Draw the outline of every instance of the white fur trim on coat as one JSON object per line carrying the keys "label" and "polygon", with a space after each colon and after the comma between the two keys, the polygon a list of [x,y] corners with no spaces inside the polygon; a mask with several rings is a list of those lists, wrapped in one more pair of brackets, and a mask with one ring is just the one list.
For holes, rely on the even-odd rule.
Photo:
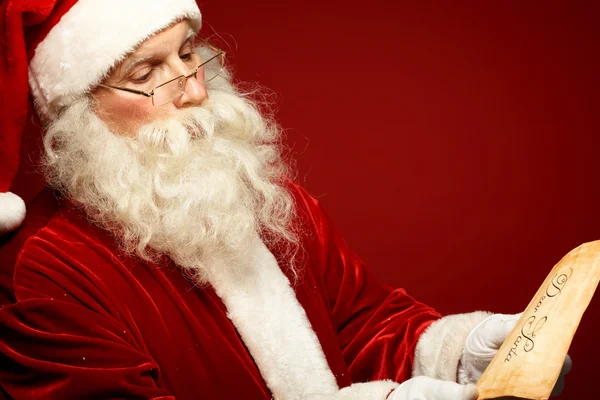
{"label": "white fur trim on coat", "polygon": [[195,0],[79,0],[60,20],[37,47],[29,68],[29,84],[36,103],[37,111],[46,117],[51,117],[61,107],[66,105],[102,81],[108,71],[146,39],[180,19],[187,18],[191,20],[194,29],[199,30],[201,23],[201,15]]}
{"label": "white fur trim on coat", "polygon": [[10,192],[0,193],[0,235],[14,230],[21,224],[25,217],[26,209],[24,201],[18,196]]}
{"label": "white fur trim on coat", "polygon": [[478,311],[473,313],[450,315],[442,318],[431,324],[421,336],[417,343],[413,365],[413,376],[425,375],[432,378],[456,382],[459,362],[461,358],[466,338],[474,327],[492,314],[484,311]]}
{"label": "white fur trim on coat", "polygon": [[238,270],[227,268],[214,269],[209,281],[227,308],[228,316],[238,331],[259,369],[264,380],[277,400],[301,399],[310,394],[332,394],[338,392],[337,382],[330,369],[319,341],[287,278],[280,269],[276,260],[258,236],[252,239],[256,242],[245,266]]}

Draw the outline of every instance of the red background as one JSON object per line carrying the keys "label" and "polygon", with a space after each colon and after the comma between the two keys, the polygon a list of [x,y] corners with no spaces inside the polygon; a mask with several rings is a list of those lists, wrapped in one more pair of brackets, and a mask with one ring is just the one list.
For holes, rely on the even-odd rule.
{"label": "red background", "polygon": [[[298,164],[299,180],[322,202],[350,244],[382,281],[398,286],[445,314],[483,309],[507,313],[519,312],[526,306],[554,264],[570,250],[583,242],[600,239],[599,143],[600,2],[405,2],[291,1],[271,2],[202,0],[205,34],[215,31],[231,44],[231,60],[240,80],[260,82],[277,93],[278,116]],[[589,398],[598,378],[600,297],[596,296],[585,314],[570,350],[575,364],[562,398],[573,399]]]}

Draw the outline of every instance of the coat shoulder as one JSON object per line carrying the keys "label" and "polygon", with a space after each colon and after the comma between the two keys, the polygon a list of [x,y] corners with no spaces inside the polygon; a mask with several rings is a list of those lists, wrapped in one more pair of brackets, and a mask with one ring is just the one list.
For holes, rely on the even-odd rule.
{"label": "coat shoulder", "polygon": [[121,253],[114,239],[108,232],[93,224],[75,207],[67,202],[61,202],[51,190],[40,194],[29,206],[26,221],[20,230],[3,244],[0,249],[2,268],[0,283],[3,305],[29,298],[51,297],[64,293],[64,287],[77,286],[95,291],[108,276],[116,277],[123,268],[131,267],[128,263],[129,257]]}
{"label": "coat shoulder", "polygon": [[13,280],[17,260],[21,255],[29,246],[30,239],[37,237],[51,222],[51,221],[59,211],[61,206],[57,196],[53,190],[46,188],[39,193],[28,205],[26,218],[20,228],[15,231],[0,237],[0,304],[4,305],[13,302],[15,299],[14,295]]}

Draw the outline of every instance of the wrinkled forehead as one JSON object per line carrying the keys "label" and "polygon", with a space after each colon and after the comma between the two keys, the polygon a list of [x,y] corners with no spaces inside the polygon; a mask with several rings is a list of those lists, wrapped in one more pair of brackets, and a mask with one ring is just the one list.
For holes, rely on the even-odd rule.
{"label": "wrinkled forehead", "polygon": [[165,58],[169,53],[178,52],[183,45],[190,42],[193,37],[198,34],[198,30],[188,18],[175,22],[171,25],[160,31],[154,34],[141,43],[131,52],[125,56],[123,60],[117,63],[114,67],[109,70],[108,77],[127,74],[133,67],[139,63],[152,58]]}

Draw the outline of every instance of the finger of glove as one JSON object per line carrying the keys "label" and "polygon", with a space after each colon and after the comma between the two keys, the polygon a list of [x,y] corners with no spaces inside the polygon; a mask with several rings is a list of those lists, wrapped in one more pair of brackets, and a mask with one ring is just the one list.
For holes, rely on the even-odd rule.
{"label": "finger of glove", "polygon": [[448,381],[443,381],[423,376],[419,376],[408,380],[401,384],[389,397],[390,400],[474,400],[477,396],[477,390],[475,385],[460,385],[454,382]]}
{"label": "finger of glove", "polygon": [[436,386],[438,387],[431,387],[431,389],[433,396],[426,399],[434,400],[474,400],[477,396],[477,390],[475,384],[462,385],[449,381],[437,381],[442,383]]}
{"label": "finger of glove", "polygon": [[551,397],[559,396],[562,392],[564,388],[565,383],[565,379],[563,375],[560,375],[558,379],[554,386],[550,396]]}
{"label": "finger of glove", "polygon": [[465,350],[474,355],[485,357],[493,357],[504,341],[516,324],[521,314],[510,315],[500,314],[494,314],[483,321],[472,330],[467,338],[465,345]]}
{"label": "finger of glove", "polygon": [[573,362],[570,355],[566,354],[565,361],[559,375],[557,380],[552,389],[552,394],[551,392],[550,397],[554,397],[560,395],[565,387],[565,375],[571,372],[571,368],[573,367]]}
{"label": "finger of glove", "polygon": [[560,376],[563,376],[567,374],[571,371],[572,367],[572,361],[571,357],[567,354],[565,358],[565,360],[560,373]]}
{"label": "finger of glove", "polygon": [[571,356],[567,355],[564,362],[558,379],[551,393],[551,397],[557,396],[561,394],[564,388],[565,384],[565,375],[571,371],[572,367],[572,363]]}

